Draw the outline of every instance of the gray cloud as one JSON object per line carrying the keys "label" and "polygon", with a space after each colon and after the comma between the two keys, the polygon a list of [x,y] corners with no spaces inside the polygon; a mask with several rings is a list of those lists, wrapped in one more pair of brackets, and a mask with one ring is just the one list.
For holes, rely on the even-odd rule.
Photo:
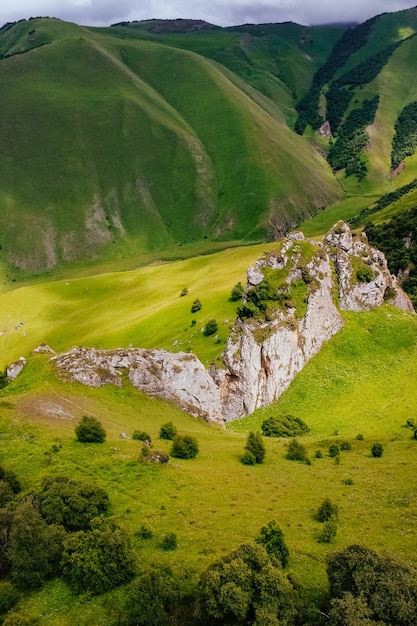
{"label": "gray cloud", "polygon": [[414,6],[417,0],[352,0],[343,3],[333,0],[266,0],[260,2],[244,0],[195,0],[191,3],[187,0],[109,0],[61,0],[58,8],[56,0],[19,0],[2,0],[0,10],[0,23],[35,16],[51,16],[86,25],[107,25],[118,21],[155,18],[169,18],[184,17],[199,18],[223,26],[251,22],[255,23],[293,21],[303,24],[314,24],[345,21],[363,21],[374,15],[387,11],[396,11]]}

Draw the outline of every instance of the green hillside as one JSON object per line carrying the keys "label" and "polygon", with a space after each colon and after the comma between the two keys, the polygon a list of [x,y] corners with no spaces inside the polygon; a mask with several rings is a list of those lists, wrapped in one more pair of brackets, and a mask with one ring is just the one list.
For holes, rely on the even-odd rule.
{"label": "green hillside", "polygon": [[[164,250],[207,239],[223,241],[259,241],[280,232],[335,200],[340,192],[328,166],[306,140],[294,136],[278,109],[257,94],[252,98],[236,77],[209,60],[195,54],[147,41],[120,39],[54,20],[35,20],[20,23],[0,33],[0,44],[5,56],[0,63],[0,79],[8,97],[1,102],[0,214],[3,263],[13,278],[50,269],[60,264],[97,255],[114,258],[134,249],[143,253]],[[46,45],[35,47],[41,39]]]}

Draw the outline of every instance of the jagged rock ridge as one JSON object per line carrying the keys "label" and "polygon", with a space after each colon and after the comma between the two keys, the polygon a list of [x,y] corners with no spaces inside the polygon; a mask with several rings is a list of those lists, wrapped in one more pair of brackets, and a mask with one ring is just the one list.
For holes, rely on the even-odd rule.
{"label": "jagged rock ridge", "polygon": [[62,375],[90,386],[109,384],[121,385],[121,370],[127,370],[129,379],[134,386],[150,395],[173,401],[183,410],[193,415],[221,423],[242,417],[278,399],[301,369],[343,325],[343,320],[334,302],[334,288],[338,287],[341,310],[362,311],[379,306],[385,301],[407,311],[413,311],[412,304],[389,271],[384,255],[368,245],[365,234],[355,239],[346,224],[339,221],[328,234],[323,243],[308,242],[301,233],[296,233],[277,243],[276,251],[267,254],[248,269],[246,294],[223,354],[225,369],[206,369],[194,354],[175,354],[160,350],[131,349],[110,351],[80,348],[52,357]]}

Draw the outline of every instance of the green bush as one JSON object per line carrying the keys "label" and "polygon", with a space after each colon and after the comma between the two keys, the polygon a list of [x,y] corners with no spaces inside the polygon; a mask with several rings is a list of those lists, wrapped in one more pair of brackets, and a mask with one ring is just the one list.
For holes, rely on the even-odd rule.
{"label": "green bush", "polygon": [[197,441],[194,437],[187,435],[176,435],[173,440],[173,444],[171,450],[171,456],[176,458],[187,459],[191,459],[196,457],[199,450]]}
{"label": "green bush", "polygon": [[265,455],[265,447],[260,433],[250,432],[248,436],[245,448],[245,451],[251,453],[255,458],[256,463],[262,463],[264,459]]}
{"label": "green bush", "polygon": [[374,277],[373,271],[372,270],[369,266],[365,265],[356,270],[356,278],[358,282],[363,283],[368,283],[372,281]]}
{"label": "green bush", "polygon": [[203,333],[205,336],[209,336],[217,332],[218,328],[218,325],[216,320],[214,319],[210,319],[206,324]]}
{"label": "green bush", "polygon": [[151,442],[151,436],[147,433],[144,431],[135,430],[133,433],[132,438],[132,439],[140,441],[148,441],[150,444]]}
{"label": "green bush", "polygon": [[333,542],[336,536],[337,532],[337,526],[336,522],[332,519],[324,523],[323,528],[318,538],[318,543],[329,543]]}
{"label": "green bush", "polygon": [[143,539],[150,539],[153,537],[153,533],[151,529],[146,525],[142,525],[140,529],[134,534],[137,536]]}
{"label": "green bush", "polygon": [[332,458],[339,456],[340,450],[339,445],[337,444],[331,444],[329,447],[329,456]]}
{"label": "green bush", "polygon": [[192,304],[191,309],[191,313],[195,313],[202,309],[202,305],[199,299],[196,299]]}
{"label": "green bush", "polygon": [[327,497],[322,503],[319,508],[317,512],[317,519],[323,523],[332,519],[336,520],[338,516],[338,506],[330,501]]}
{"label": "green bush", "polygon": [[286,458],[290,460],[294,460],[304,462],[304,463],[308,462],[308,458],[306,454],[306,448],[296,439],[294,439],[288,444],[287,449]]}
{"label": "green bush", "polygon": [[259,536],[255,539],[256,543],[262,545],[273,559],[278,561],[283,568],[287,567],[289,560],[289,551],[287,546],[285,543],[283,532],[275,520],[273,520],[261,528]]}
{"label": "green bush", "polygon": [[384,449],[381,443],[376,443],[372,446],[371,451],[371,453],[373,457],[378,458],[382,456]]}
{"label": "green bush", "polygon": [[302,435],[309,432],[309,429],[307,425],[304,421],[297,417],[287,414],[288,415],[276,416],[272,416],[263,421],[261,427],[262,435],[270,437],[294,437]]}
{"label": "green bush", "polygon": [[340,444],[340,450],[343,451],[350,451],[352,448],[352,446],[350,442],[346,441],[342,441]]}
{"label": "green bush", "polygon": [[184,296],[188,295],[188,288],[184,287],[180,293],[180,297],[184,297]]}
{"label": "green bush", "polygon": [[323,457],[323,454],[321,450],[319,449],[317,450],[316,450],[315,454],[315,458],[320,459],[324,458]]}
{"label": "green bush", "polygon": [[175,550],[178,548],[178,542],[176,534],[172,532],[170,532],[164,537],[161,543],[161,548],[166,551],[170,551]]}
{"label": "green bush", "polygon": [[161,426],[159,433],[159,437],[162,439],[169,440],[173,440],[177,433],[177,429],[176,428],[172,422],[169,422]]}
{"label": "green bush", "polygon": [[79,442],[88,443],[103,443],[106,437],[106,433],[101,424],[96,418],[89,416],[83,416],[81,420],[75,429],[76,437]]}
{"label": "green bush", "polygon": [[242,283],[238,282],[233,288],[231,293],[230,300],[232,301],[236,301],[241,300],[245,292],[245,289]]}

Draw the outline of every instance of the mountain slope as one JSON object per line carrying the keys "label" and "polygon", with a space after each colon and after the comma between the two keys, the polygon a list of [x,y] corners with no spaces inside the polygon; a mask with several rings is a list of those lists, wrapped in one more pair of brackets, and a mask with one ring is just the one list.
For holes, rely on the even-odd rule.
{"label": "mountain slope", "polygon": [[[58,264],[102,253],[112,256],[128,247],[148,252],[210,238],[224,240],[259,240],[285,230],[338,198],[338,187],[322,157],[302,138],[295,137],[278,111],[257,93],[254,101],[247,86],[213,62],[195,54],[145,41],[118,39],[54,20],[34,19],[0,32],[3,59],[0,63],[0,80],[7,97],[0,102],[0,229],[2,233],[2,253],[5,264],[26,274],[53,268]],[[32,45],[34,40],[51,41],[39,47]]]}

